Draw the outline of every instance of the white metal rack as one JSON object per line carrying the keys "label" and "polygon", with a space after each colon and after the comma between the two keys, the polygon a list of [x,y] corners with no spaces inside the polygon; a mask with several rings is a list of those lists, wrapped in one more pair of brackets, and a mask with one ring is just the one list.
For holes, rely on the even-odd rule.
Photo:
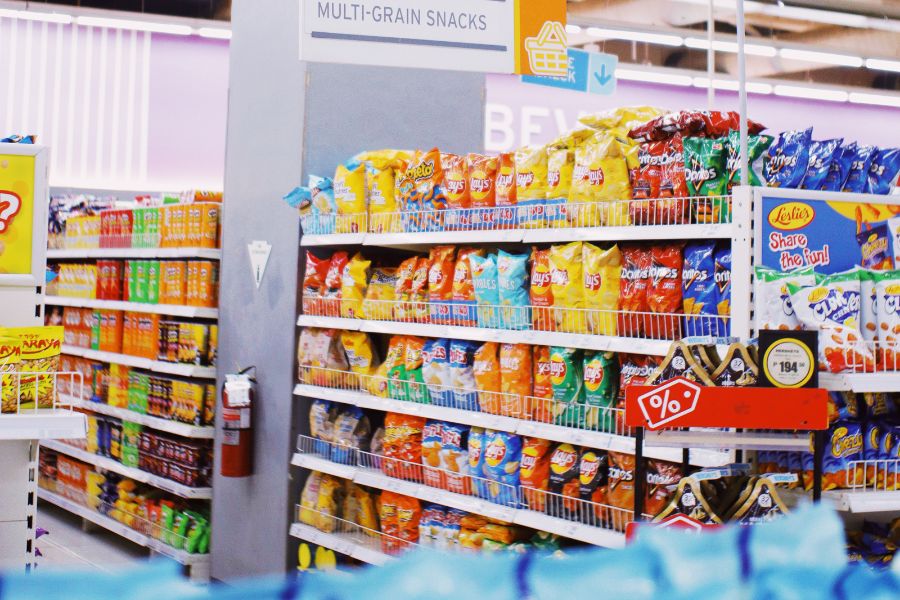
{"label": "white metal rack", "polygon": [[111,310],[117,310],[142,313],[156,314],[180,317],[209,318],[214,319],[218,318],[218,308],[213,308],[179,305],[157,304],[142,303],[61,296],[47,296],[45,300],[46,304],[56,306],[89,308]]}
{"label": "white metal rack", "polygon": [[125,354],[102,351],[63,344],[62,353],[108,363],[114,363],[164,374],[209,379],[216,379],[216,367],[205,367],[179,363],[173,363],[149,359]]}
{"label": "white metal rack", "polygon": [[221,259],[221,250],[212,248],[186,247],[175,247],[171,248],[87,248],[53,249],[47,251],[47,258],[65,260],[74,259],[125,258],[149,259],[156,258],[193,258],[215,260]]}

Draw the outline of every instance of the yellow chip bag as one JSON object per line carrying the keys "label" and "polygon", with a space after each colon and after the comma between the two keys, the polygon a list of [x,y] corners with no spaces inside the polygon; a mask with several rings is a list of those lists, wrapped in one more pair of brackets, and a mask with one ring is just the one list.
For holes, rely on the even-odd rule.
{"label": "yellow chip bag", "polygon": [[349,364],[352,375],[348,378],[352,387],[358,387],[362,389],[367,389],[369,379],[373,374],[377,360],[375,349],[371,339],[367,333],[355,331],[343,330],[340,335],[341,342]]}
{"label": "yellow chip bag", "polygon": [[365,225],[367,209],[366,194],[366,178],[365,165],[361,163],[351,170],[344,165],[339,165],[336,169],[333,181],[333,187],[338,216],[335,229],[336,233],[357,233],[365,231]]}
{"label": "yellow chip bag", "polygon": [[376,320],[392,320],[394,304],[396,296],[397,269],[381,268],[374,269],[361,306],[361,318]]}
{"label": "yellow chip bag", "polygon": [[17,376],[10,374],[3,375],[2,373],[12,373],[18,371],[21,358],[21,340],[17,337],[0,337],[0,412],[17,412],[18,401],[17,392]]}
{"label": "yellow chip bag", "polygon": [[391,167],[379,169],[370,166],[367,170],[366,186],[369,202],[369,231],[376,233],[383,233],[396,231],[392,223],[396,221],[396,230],[399,231],[399,210],[396,198],[396,171]]}
{"label": "yellow chip bag", "polygon": [[548,182],[545,212],[545,223],[551,227],[570,226],[565,205],[569,197],[574,167],[574,150],[570,147],[564,145],[559,147],[548,146]]}
{"label": "yellow chip bag", "polygon": [[369,394],[376,396],[385,398],[389,397],[388,378],[389,364],[387,358],[383,363],[376,368],[372,376],[368,381],[366,388]]}
{"label": "yellow chip bag", "polygon": [[367,286],[371,261],[366,259],[358,252],[344,267],[342,274],[341,285],[340,316],[346,318],[359,318],[361,314],[362,303]]}
{"label": "yellow chip bag", "polygon": [[568,244],[552,246],[550,250],[550,264],[551,286],[554,303],[553,313],[556,330],[574,333],[586,333],[586,325],[584,317],[584,287],[582,262],[583,242],[573,242]]}
{"label": "yellow chip bag", "polygon": [[591,226],[608,225],[619,226],[630,225],[628,214],[628,200],[632,196],[626,159],[616,138],[603,132],[599,132],[576,149],[572,184],[570,192],[570,202],[579,204],[581,214],[579,218],[581,226]]}
{"label": "yellow chip bag", "polygon": [[616,325],[619,294],[622,265],[622,256],[618,246],[603,250],[589,243],[584,243],[582,252],[583,259],[585,306],[588,310],[587,324],[589,332],[598,335],[617,335]]}
{"label": "yellow chip bag", "polygon": [[515,152],[517,213],[516,220],[520,225],[533,228],[539,228],[544,226],[543,217],[543,206],[547,197],[548,183],[548,159],[546,147],[523,147]]}
{"label": "yellow chip bag", "polygon": [[622,107],[580,117],[579,122],[584,125],[597,129],[608,129],[622,127],[628,130],[635,126],[646,122],[667,112],[651,106],[636,106],[634,107]]}

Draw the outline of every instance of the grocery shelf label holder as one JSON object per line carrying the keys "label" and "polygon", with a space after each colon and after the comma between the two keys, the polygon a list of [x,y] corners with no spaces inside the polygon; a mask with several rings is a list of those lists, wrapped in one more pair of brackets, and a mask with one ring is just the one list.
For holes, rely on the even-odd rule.
{"label": "grocery shelf label holder", "polygon": [[[824,434],[828,427],[828,392],[819,388],[785,389],[753,387],[710,387],[679,377],[655,386],[627,386],[626,391],[625,424],[634,428],[636,440],[635,493],[635,514],[643,515],[646,472],[643,463],[645,442],[649,445],[681,446],[685,449],[706,443],[740,449],[803,449],[809,446],[808,437],[789,434],[781,434],[723,431],[719,428],[747,430],[775,430],[781,432],[812,431],[814,460],[813,500],[819,501],[821,495]],[[716,430],[689,431],[689,428],[716,428]],[[647,439],[646,430],[655,434]],[[685,473],[688,466],[684,460]]]}

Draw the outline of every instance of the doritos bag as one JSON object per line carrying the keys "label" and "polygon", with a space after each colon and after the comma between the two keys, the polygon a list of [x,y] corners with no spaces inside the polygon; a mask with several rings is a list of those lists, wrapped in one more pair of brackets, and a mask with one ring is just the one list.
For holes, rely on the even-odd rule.
{"label": "doritos bag", "polygon": [[540,512],[544,512],[547,502],[546,492],[549,487],[551,443],[545,439],[524,437],[523,442],[520,470],[520,485],[522,489],[522,500],[526,508]]}
{"label": "doritos bag", "polygon": [[461,248],[458,252],[454,270],[452,290],[452,316],[451,321],[453,325],[466,326],[477,326],[476,297],[472,274],[472,268],[468,257],[474,255],[482,257],[486,254],[485,250],[480,248]]}
{"label": "doritos bag", "polygon": [[497,209],[496,218],[498,228],[511,228],[516,224],[517,186],[517,179],[515,153],[500,153],[495,186],[495,197]]}
{"label": "doritos bag", "polygon": [[685,174],[688,193],[692,196],[713,197],[709,200],[693,200],[693,208],[696,221],[700,223],[720,223],[729,221],[730,211],[726,198],[722,198],[727,192],[728,176],[726,167],[727,151],[725,142],[721,140],[702,138],[683,138]]}
{"label": "doritos bag", "polygon": [[674,315],[682,312],[682,255],[683,243],[667,245],[654,245],[651,249],[650,279],[647,294],[647,302],[651,313],[658,313],[648,317],[645,328],[646,336],[655,339],[680,339],[680,317]]}
{"label": "doritos bag", "polygon": [[500,414],[501,400],[501,377],[498,351],[500,345],[496,342],[484,342],[475,352],[473,362],[475,385],[478,391],[478,403],[482,412],[490,414]]}
{"label": "doritos bag", "polygon": [[365,259],[360,253],[356,253],[353,257],[344,267],[341,282],[340,316],[344,318],[357,318],[361,316],[362,303],[368,283],[371,261]]}
{"label": "doritos bag", "polygon": [[[774,138],[765,135],[748,136],[749,173],[748,178],[750,186],[762,186],[762,158],[768,148],[772,143]],[[727,189],[730,194],[733,185],[741,185],[740,131],[733,130],[728,133],[728,152],[726,166],[728,180]]]}
{"label": "doritos bag", "polygon": [[451,320],[452,310],[454,275],[456,263],[455,257],[457,249],[453,246],[436,246],[431,248],[429,260],[430,266],[428,273],[428,317],[432,323],[443,324],[449,324]]}
{"label": "doritos bag", "polygon": [[682,274],[682,283],[684,319],[684,331],[686,336],[706,336],[718,334],[718,310],[717,303],[718,299],[717,286],[715,280],[715,241],[693,242],[686,246],[684,252],[684,264]]}
{"label": "doritos bag", "polygon": [[621,510],[612,511],[612,518],[615,523],[623,523],[632,520],[634,505],[634,481],[635,459],[634,455],[610,451],[607,455],[609,463],[608,470],[608,484],[607,501],[610,506]]}
{"label": "doritos bag", "polygon": [[622,264],[619,301],[619,316],[618,329],[619,335],[637,337],[643,333],[645,321],[649,307],[647,299],[652,258],[649,248],[631,245],[622,245]]}
{"label": "doritos bag", "polygon": [[366,192],[366,172],[364,163],[353,165],[339,165],[336,169],[333,182],[335,201],[337,205],[336,233],[357,233],[366,231],[366,220],[368,210]]}
{"label": "doritos bag", "polygon": [[646,473],[646,488],[644,511],[651,516],[656,516],[668,503],[672,498],[674,494],[669,488],[678,484],[683,474],[680,465],[659,460],[648,459]]}
{"label": "doritos bag", "polygon": [[868,172],[867,193],[885,195],[893,193],[897,186],[898,182],[898,173],[900,173],[900,148],[882,148],[875,153]]}
{"label": "doritos bag", "polygon": [[731,298],[731,247],[728,245],[717,249],[715,254],[714,277],[717,295],[717,313],[719,318],[717,324],[716,335],[721,336],[727,336],[730,334]]}
{"label": "doritos bag", "polygon": [[501,395],[500,399],[499,414],[506,416],[523,419],[529,419],[527,402],[533,391],[532,372],[532,358],[531,347],[526,344],[514,344],[504,343],[500,345],[499,356],[500,384]]}
{"label": "doritos bag", "polygon": [[820,188],[821,190],[830,191],[841,191],[849,173],[850,164],[856,153],[857,143],[851,142],[838,148],[835,152],[828,172]]}
{"label": "doritos bag", "polygon": [[819,141],[812,141],[810,148],[810,156],[807,170],[802,183],[803,189],[819,190],[824,183],[836,154],[836,152],[843,141],[843,137],[834,139]]}
{"label": "doritos bag", "polygon": [[565,245],[551,247],[549,256],[551,272],[551,287],[554,300],[554,321],[556,330],[574,333],[586,333],[586,324],[584,316],[584,288],[582,256],[583,242],[573,242]]}
{"label": "doritos bag", "polygon": [[878,150],[875,146],[857,146],[855,154],[850,163],[848,174],[843,186],[842,191],[856,193],[864,193],[868,185],[868,172],[875,155]]}
{"label": "doritos bag", "polygon": [[552,285],[552,272],[550,258],[550,249],[539,249],[535,248],[532,252],[532,262],[529,297],[532,308],[532,328],[537,331],[552,331],[556,330],[552,307],[554,303]]}
{"label": "doritos bag", "polygon": [[605,251],[589,243],[584,242],[582,251],[585,307],[588,311],[587,316],[588,331],[596,335],[616,336],[617,313],[622,266],[622,256],[617,245]]}
{"label": "doritos bag", "polygon": [[529,304],[528,269],[528,254],[512,254],[500,249],[496,257],[497,285],[499,289],[499,326],[504,328],[518,330],[531,328],[531,312]]}
{"label": "doritos bag", "polygon": [[471,222],[469,209],[470,202],[468,165],[465,157],[454,154],[444,153],[441,157],[444,174],[443,186],[447,197],[447,212],[445,216],[445,226],[446,230],[469,229]]}
{"label": "doritos bag", "polygon": [[770,146],[764,160],[763,174],[768,186],[775,187],[798,188],[806,174],[809,162],[812,128],[805,129],[807,130],[782,132]]}

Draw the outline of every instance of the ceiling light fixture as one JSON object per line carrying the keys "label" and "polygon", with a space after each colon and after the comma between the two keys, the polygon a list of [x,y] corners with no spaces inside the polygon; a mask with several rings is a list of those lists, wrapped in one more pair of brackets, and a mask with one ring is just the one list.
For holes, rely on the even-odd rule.
{"label": "ceiling light fixture", "polygon": [[569,34],[573,34],[573,35],[581,33],[582,29],[579,25],[569,24],[567,24],[565,28],[566,32]]}
{"label": "ceiling light fixture", "polygon": [[190,35],[194,32],[190,26],[167,23],[151,22],[132,20],[98,17],[80,16],[76,18],[76,23],[80,25],[97,27],[144,31],[156,33],[162,33],[176,35]]}
{"label": "ceiling light fixture", "polygon": [[900,72],[900,61],[870,58],[865,60],[865,66],[869,69],[889,71],[896,72]]}
{"label": "ceiling light fixture", "polygon": [[[766,95],[771,94],[773,90],[773,86],[767,83],[755,82],[747,82],[746,87],[748,92],[761,95]],[[735,91],[739,91],[739,82],[732,79],[713,79],[713,85],[714,89],[722,90]],[[709,79],[705,77],[693,77],[693,86],[699,88],[706,89],[709,84]]]}
{"label": "ceiling light fixture", "polygon": [[659,83],[684,87],[691,86],[693,82],[692,78],[686,75],[673,74],[656,71],[652,71],[636,70],[617,68],[615,74],[618,79],[652,83]]}
{"label": "ceiling light fixture", "polygon": [[648,32],[589,27],[587,27],[587,34],[593,37],[609,39],[616,39],[639,42],[643,42],[677,47],[683,45],[684,41],[682,37],[676,35],[662,34]]}
{"label": "ceiling light fixture", "polygon": [[851,92],[849,95],[849,100],[851,103],[883,106],[900,107],[900,95],[892,95],[874,94],[859,92]]}
{"label": "ceiling light fixture", "polygon": [[781,48],[778,53],[782,58],[801,61],[819,63],[859,68],[863,66],[864,62],[862,57],[835,53],[796,49],[797,48]]}
{"label": "ceiling light fixture", "polygon": [[0,9],[0,17],[5,17],[17,19],[65,24],[69,24],[73,22],[74,18],[70,14],[51,12],[44,12],[24,10]]}
{"label": "ceiling light fixture", "polygon": [[201,37],[216,39],[223,39],[230,40],[232,37],[232,31],[229,29],[218,28],[203,27],[195,29],[195,33]]}
{"label": "ceiling light fixture", "polygon": [[837,102],[845,102],[849,100],[849,95],[846,91],[840,90],[787,85],[774,85],[774,94],[778,96]]}
{"label": "ceiling light fixture", "polygon": [[[745,53],[749,55],[768,57],[773,57],[777,55],[777,49],[772,46],[757,44],[745,44]],[[712,45],[714,50],[719,52],[738,53],[738,46],[736,42],[725,41],[721,40],[714,40]],[[705,50],[709,48],[708,40],[700,38],[689,37],[684,40],[685,46],[694,49],[700,49]]]}

